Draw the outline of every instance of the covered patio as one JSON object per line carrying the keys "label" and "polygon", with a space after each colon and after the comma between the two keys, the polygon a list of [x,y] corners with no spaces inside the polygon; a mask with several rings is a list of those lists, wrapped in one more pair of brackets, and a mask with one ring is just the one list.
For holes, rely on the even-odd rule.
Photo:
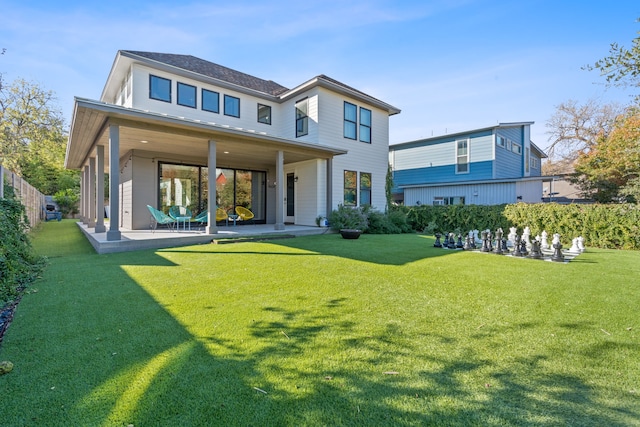
{"label": "covered patio", "polygon": [[[285,139],[261,132],[124,107],[92,100],[76,98],[73,121],[66,157],[65,167],[82,171],[80,212],[85,234],[92,235],[95,242],[146,241],[159,240],[163,232],[150,236],[147,205],[157,206],[161,198],[157,164],[164,162],[198,166],[215,172],[217,168],[238,168],[261,171],[264,177],[265,224],[259,225],[261,233],[269,231],[294,231],[291,219],[286,217],[286,187],[285,172],[287,165],[320,162],[324,165],[323,173],[311,174],[306,182],[314,190],[322,189],[324,199],[318,203],[328,215],[331,204],[332,185],[331,180],[332,158],[337,155],[346,154],[346,150],[318,144]],[[211,240],[213,236],[228,233],[244,233],[247,227],[219,227],[211,220],[217,208],[216,199],[205,194],[202,208],[209,212],[209,224],[196,234],[192,232],[181,237],[193,242]],[[216,173],[208,173],[201,186],[207,190],[216,188]],[[105,176],[108,172],[109,196],[105,204]],[[109,221],[105,221],[105,205],[108,205]],[[177,236],[171,236],[172,242],[178,242]],[[102,243],[100,253],[107,251]]]}
{"label": "covered patio", "polygon": [[307,235],[333,233],[329,228],[292,225],[287,225],[285,230],[274,230],[273,225],[264,224],[237,226],[218,226],[216,234],[208,234],[205,228],[194,226],[189,230],[170,230],[166,228],[158,228],[154,233],[150,230],[121,230],[121,239],[115,241],[107,239],[107,232],[96,233],[95,230],[82,222],[78,222],[77,224],[97,253],[101,254],[149,249],[157,249],[200,244],[225,243],[232,241],[246,239],[273,239],[288,238]]}

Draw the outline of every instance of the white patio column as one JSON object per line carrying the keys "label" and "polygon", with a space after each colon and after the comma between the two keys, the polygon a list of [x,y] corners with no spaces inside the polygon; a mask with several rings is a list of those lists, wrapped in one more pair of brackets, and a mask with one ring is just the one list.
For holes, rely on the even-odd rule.
{"label": "white patio column", "polygon": [[104,180],[105,176],[104,171],[104,146],[97,145],[96,149],[97,153],[96,178],[96,216],[95,233],[102,233],[106,231],[104,223],[105,210],[104,207]]}
{"label": "white patio column", "polygon": [[96,207],[95,200],[96,192],[95,194],[96,174],[96,160],[94,156],[89,159],[89,187],[88,191],[89,195],[88,218],[88,228],[95,228]]}
{"label": "white patio column", "polygon": [[216,223],[216,211],[217,207],[216,194],[216,164],[217,160],[216,155],[216,142],[212,140],[208,140],[208,176],[207,180],[208,188],[208,199],[207,203],[208,215],[208,220],[205,232],[207,234],[216,234],[218,231]]}
{"label": "white patio column", "polygon": [[109,231],[107,231],[107,241],[121,240],[121,233],[119,229],[119,209],[120,211],[119,182],[120,167],[119,158],[119,126],[111,124],[109,127],[109,198],[110,212]]}
{"label": "white patio column", "polygon": [[82,211],[82,221],[86,226],[89,222],[89,208],[88,210],[89,202],[89,196],[88,192],[89,186],[89,180],[88,176],[89,172],[89,166],[85,165],[83,169],[82,180]]}
{"label": "white patio column", "polygon": [[274,229],[277,230],[285,230],[284,217],[284,209],[285,205],[284,196],[285,183],[284,174],[284,152],[280,149],[277,154],[276,163],[276,215]]}
{"label": "white patio column", "polygon": [[333,209],[332,207],[333,197],[332,199],[333,189],[333,165],[332,158],[326,159],[326,208],[325,217],[328,218]]}

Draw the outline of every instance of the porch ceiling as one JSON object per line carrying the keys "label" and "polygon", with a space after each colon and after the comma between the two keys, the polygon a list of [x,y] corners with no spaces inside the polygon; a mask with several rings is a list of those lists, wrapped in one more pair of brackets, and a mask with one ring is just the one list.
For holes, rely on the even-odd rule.
{"label": "porch ceiling", "polygon": [[114,124],[119,125],[120,148],[119,153],[121,158],[131,150],[148,152],[150,157],[169,159],[178,155],[185,157],[197,164],[206,164],[208,156],[208,140],[216,140],[216,159],[217,167],[234,167],[258,169],[266,169],[274,166],[278,150],[284,151],[284,163],[292,163],[317,158],[330,158],[336,155],[345,154],[348,150],[280,138],[249,130],[220,125],[210,122],[204,122],[117,106],[96,101],[76,98],[72,123],[65,161],[65,166],[70,169],[81,169],[95,153],[95,147],[101,145],[105,147],[105,173],[109,170],[109,125]]}

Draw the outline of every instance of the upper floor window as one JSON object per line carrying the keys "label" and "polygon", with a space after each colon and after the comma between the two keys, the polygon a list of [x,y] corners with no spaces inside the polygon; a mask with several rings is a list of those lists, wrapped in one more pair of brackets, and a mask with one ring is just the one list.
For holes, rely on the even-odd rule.
{"label": "upper floor window", "polygon": [[296,119],[296,137],[304,136],[308,134],[308,99],[306,98],[295,103]]}
{"label": "upper floor window", "polygon": [[468,140],[467,139],[463,140],[456,140],[456,173],[469,173],[469,159]]}
{"label": "upper floor window", "polygon": [[360,175],[360,206],[371,205],[371,173],[367,173],[361,172]]}
{"label": "upper floor window", "polygon": [[519,155],[522,153],[522,147],[518,144],[514,142],[512,142],[511,145],[511,151]]}
{"label": "upper floor window", "polygon": [[262,104],[258,104],[257,109],[258,107],[257,114],[257,121],[260,123],[271,125],[271,106],[264,105]]}
{"label": "upper floor window", "polygon": [[202,104],[201,106],[202,110],[215,113],[219,113],[219,93],[205,89],[202,89]]}
{"label": "upper floor window", "polygon": [[538,164],[538,159],[535,157],[530,157],[530,167],[533,169],[537,169],[539,167]]}
{"label": "upper floor window", "polygon": [[196,87],[194,86],[179,82],[177,84],[177,104],[180,105],[189,107],[196,108]]}
{"label": "upper floor window", "polygon": [[357,106],[345,101],[344,104],[344,137],[351,139],[357,139]]}
{"label": "upper floor window", "polygon": [[529,162],[526,160],[530,158],[530,150],[529,148],[525,148],[525,155],[524,159],[525,165],[525,172],[528,173],[530,172],[530,162]]}
{"label": "upper floor window", "polygon": [[171,102],[171,80],[153,75],[150,75],[149,86],[149,98],[167,102]]}
{"label": "upper floor window", "polygon": [[501,136],[497,136],[496,140],[496,144],[501,147],[504,148],[506,147],[506,138],[505,138]]}
{"label": "upper floor window", "polygon": [[224,114],[228,116],[236,117],[240,118],[240,99],[229,95],[224,95]]}
{"label": "upper floor window", "polygon": [[357,172],[353,171],[344,170],[344,206],[356,206],[357,202]]}
{"label": "upper floor window", "polygon": [[371,143],[371,131],[372,115],[371,110],[360,107],[360,141],[368,143]]}

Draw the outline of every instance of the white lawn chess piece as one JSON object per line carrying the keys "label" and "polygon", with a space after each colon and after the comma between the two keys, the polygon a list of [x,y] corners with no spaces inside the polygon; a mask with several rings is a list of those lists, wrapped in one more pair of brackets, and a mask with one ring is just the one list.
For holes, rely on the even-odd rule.
{"label": "white lawn chess piece", "polygon": [[549,249],[550,247],[548,241],[548,235],[546,231],[544,229],[541,234],[541,249]]}
{"label": "white lawn chess piece", "polygon": [[569,252],[573,252],[577,253],[580,252],[578,245],[578,238],[574,238],[573,240],[572,238],[572,245],[569,250]]}
{"label": "white lawn chess piece", "polygon": [[580,252],[583,252],[585,249],[584,242],[584,238],[581,236],[580,235],[577,239],[577,245]]}
{"label": "white lawn chess piece", "polygon": [[513,247],[515,244],[515,242],[517,234],[517,228],[515,227],[510,227],[510,231],[508,235],[508,239],[507,244],[508,247]]}

